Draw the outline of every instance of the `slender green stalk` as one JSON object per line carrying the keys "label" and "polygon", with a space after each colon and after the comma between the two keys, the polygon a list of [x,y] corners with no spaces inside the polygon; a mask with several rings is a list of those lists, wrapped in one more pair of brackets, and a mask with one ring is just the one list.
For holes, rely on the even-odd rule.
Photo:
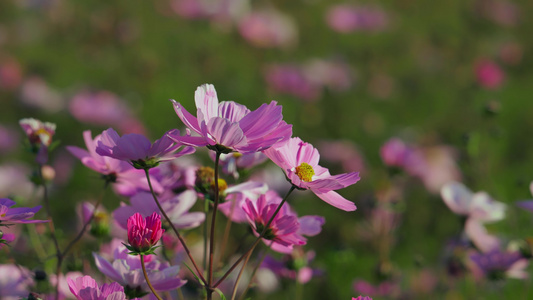
{"label": "slender green stalk", "polygon": [[249,253],[253,251],[253,250],[261,240],[265,234],[270,225],[276,216],[283,205],[287,200],[290,194],[296,189],[296,185],[292,185],[290,189],[286,195],[278,206],[276,210],[270,219],[266,224],[262,232],[261,233],[250,247],[226,272],[215,284],[212,288],[217,288],[238,265]]}
{"label": "slender green stalk", "polygon": [[270,250],[273,242],[272,240],[268,246],[268,249],[264,252],[261,258],[255,267],[251,274],[249,282],[246,288],[243,292],[239,299],[239,300],[243,300],[246,294],[251,287],[257,271],[265,259],[267,254],[268,254],[268,250]]}
{"label": "slender green stalk", "polygon": [[212,284],[213,280],[213,260],[215,244],[214,242],[215,236],[215,229],[216,217],[218,209],[219,197],[219,181],[218,183],[219,175],[219,162],[221,153],[218,151],[216,151],[214,175],[215,190],[214,191],[214,206],[212,216],[210,233],[209,252],[209,266],[208,281],[207,298],[210,299],[213,292],[210,288]]}
{"label": "slender green stalk", "polygon": [[63,258],[59,245],[57,237],[55,233],[55,229],[50,207],[48,196],[48,189],[44,178],[42,172],[43,165],[38,163],[38,179],[43,187],[43,201],[49,222],[50,235],[53,241],[56,252],[57,261],[56,268],[56,275],[58,279],[55,288],[55,299],[58,300],[59,298],[59,276],[61,272],[61,266]]}
{"label": "slender green stalk", "polygon": [[232,203],[229,216],[227,219],[226,223],[221,247],[219,253],[217,261],[218,262],[222,261],[226,248],[227,243],[229,239],[230,230],[231,230],[232,221],[231,217],[233,214],[236,204],[236,203],[235,199]]}
{"label": "slender green stalk", "polygon": [[234,286],[232,295],[231,300],[235,300],[236,295],[238,286],[243,273],[244,273],[245,268],[253,252],[253,248],[252,251],[247,255],[236,279]]}
{"label": "slender green stalk", "polygon": [[205,220],[206,220],[203,225],[203,232],[204,238],[203,236],[204,241],[203,248],[203,269],[206,270],[208,261],[207,262],[208,242],[208,225],[207,221],[208,219],[209,205],[209,201],[208,199],[204,199],[204,206]]}
{"label": "slender green stalk", "polygon": [[147,284],[154,295],[158,300],[162,300],[162,298],[157,294],[150,281],[148,277],[148,275],[146,271],[144,259],[144,255],[140,254],[140,257],[143,274],[147,283]]}
{"label": "slender green stalk", "polygon": [[207,283],[205,279],[192,256],[190,251],[187,246],[184,240],[177,230],[175,226],[171,221],[170,219],[161,206],[161,205],[153,189],[148,169],[144,169],[151,193],[155,202],[162,214],[169,224],[180,241],[184,249],[192,263],[196,271],[198,276],[203,283],[207,285]]}

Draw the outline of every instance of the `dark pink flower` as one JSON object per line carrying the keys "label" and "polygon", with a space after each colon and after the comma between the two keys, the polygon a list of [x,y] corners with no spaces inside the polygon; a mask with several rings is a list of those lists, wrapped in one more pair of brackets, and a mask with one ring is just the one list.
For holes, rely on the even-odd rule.
{"label": "dark pink flower", "polygon": [[197,118],[185,110],[181,104],[173,100],[174,108],[177,114],[187,127],[200,136],[190,136],[189,129],[187,136],[181,136],[174,134],[168,134],[172,139],[183,144],[199,147],[206,146],[211,149],[226,153],[234,151],[241,153],[257,152],[268,148],[276,143],[287,140],[292,134],[292,126],[282,120],[282,109],[275,100],[268,104],[264,104],[255,111],[251,111],[243,105],[231,101],[219,102],[214,86],[209,84],[204,84],[195,91],[195,100],[197,108]]}
{"label": "dark pink flower", "polygon": [[149,253],[153,246],[155,246],[161,237],[164,231],[161,227],[161,216],[155,212],[144,219],[140,213],[136,213],[128,219],[127,229],[128,233],[128,241],[133,250],[138,253]]}
{"label": "dark pink flower", "polygon": [[67,278],[68,285],[73,295],[79,300],[124,300],[128,299],[124,293],[124,288],[119,284],[115,282],[108,284],[103,284],[100,288],[92,277],[88,276],[83,276],[75,279]]}
{"label": "dark pink flower", "polygon": [[505,78],[505,74],[498,64],[490,60],[482,60],[476,64],[475,70],[478,82],[484,88],[493,90],[498,88],[502,85]]}
{"label": "dark pink flower", "polygon": [[179,130],[175,129],[167,132],[161,139],[157,140],[152,144],[147,138],[142,135],[133,133],[124,135],[121,138],[116,131],[110,128],[103,132],[101,138],[98,142],[95,152],[103,156],[108,156],[117,159],[131,162],[135,168],[140,169],[151,168],[157,166],[162,161],[172,160],[181,156],[193,153],[195,150],[191,147],[184,147],[180,152],[176,152],[183,144],[174,142],[168,135],[174,135],[179,136]]}
{"label": "dark pink flower", "polygon": [[27,220],[35,215],[34,214],[40,210],[41,206],[37,206],[33,208],[20,207],[16,208],[12,208],[10,207],[17,203],[9,199],[5,198],[0,198],[0,225],[12,224],[19,223],[39,223],[48,222],[48,220]]}
{"label": "dark pink flower", "polygon": [[[287,214],[282,210],[280,210],[266,230],[262,240],[268,245],[273,244],[278,244],[283,247],[287,247],[292,250],[294,245],[303,245],[306,243],[306,239],[299,234],[300,224],[296,216]],[[278,203],[268,203],[265,195],[261,195],[255,203],[250,200],[246,200],[243,208],[256,236],[260,235],[278,207]]]}
{"label": "dark pink flower", "polygon": [[364,296],[364,297],[360,295],[361,296],[359,296],[356,298],[352,297],[352,300],[371,300],[373,299],[367,296]]}
{"label": "dark pink flower", "polygon": [[291,138],[288,142],[280,146],[274,147],[263,152],[276,164],[284,170],[288,179],[295,186],[301,189],[308,189],[315,193],[317,196],[329,204],[345,211],[352,211],[356,210],[355,204],[333,191],[356,183],[360,178],[358,172],[346,173],[332,176],[327,169],[318,165],[320,156],[318,150],[314,148],[311,144],[304,142],[299,138]]}

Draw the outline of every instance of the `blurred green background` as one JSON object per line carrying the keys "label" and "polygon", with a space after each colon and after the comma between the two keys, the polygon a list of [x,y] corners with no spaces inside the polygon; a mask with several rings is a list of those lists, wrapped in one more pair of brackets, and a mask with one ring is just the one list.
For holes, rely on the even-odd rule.
{"label": "blurred green background", "polygon": [[[455,150],[454,160],[465,184],[474,191],[484,190],[496,199],[509,204],[507,219],[489,226],[489,230],[506,240],[527,238],[531,232],[531,215],[513,206],[514,201],[532,198],[528,185],[533,178],[533,103],[530,98],[533,93],[532,52],[533,2],[495,0],[430,2],[418,0],[348,2],[315,0],[277,1],[225,1],[235,10],[231,13],[186,15],[173,0],[125,1],[5,0],[0,2],[0,125],[16,129],[18,120],[27,116],[58,124],[56,138],[63,142],[52,157],[51,162],[69,154],[61,149],[66,145],[83,146],[82,130],[92,129],[94,135],[109,126],[76,120],[68,109],[71,99],[82,90],[111,92],[125,104],[153,140],[169,129],[184,128],[167,99],[175,99],[194,112],[194,90],[203,83],[214,83],[220,100],[232,100],[254,109],[271,100],[277,100],[283,107],[284,120],[293,125],[293,134],[319,147],[323,141],[344,140],[356,147],[364,164],[359,183],[339,192],[358,206],[358,211],[346,213],[327,205],[309,192],[301,193],[292,204],[300,215],[321,214],[327,218],[321,235],[309,239],[306,249],[314,249],[317,255],[313,265],[325,270],[325,274],[302,287],[302,299],[346,299],[359,295],[352,287],[354,279],[363,279],[375,284],[390,277],[401,286],[403,299],[528,299],[530,281],[476,282],[468,275],[451,279],[446,273],[444,248],[450,239],[460,234],[462,225],[441,200],[438,191],[428,191],[420,181],[405,174],[392,174],[379,157],[379,149],[389,138],[397,136],[419,147],[449,146]],[[314,70],[304,68],[312,60],[332,61],[343,65],[348,71],[347,85],[340,89],[318,84],[316,95],[309,100],[276,88],[265,79],[270,66],[284,64],[298,67],[306,77]],[[360,237],[382,192],[396,185],[401,185],[401,193],[390,207],[400,215],[385,267],[373,244]],[[99,183],[94,174],[72,159],[73,171],[53,192],[58,223],[64,225],[75,222],[74,206],[80,201],[92,197]],[[291,25],[278,31],[295,31],[287,43],[258,45],[245,38],[240,23],[249,12],[266,10],[283,14]],[[338,4],[349,4],[362,10],[361,14],[377,14],[377,21],[371,18],[342,33],[328,25],[328,14]],[[249,294],[255,299],[292,299],[300,287],[288,285],[271,295]],[[439,281],[431,291],[421,292],[415,286],[422,272],[429,270]],[[19,151],[2,153],[0,162],[31,161],[30,156]],[[320,162],[334,174],[345,172],[339,164],[324,159]],[[105,206],[111,211],[119,202],[116,197]],[[27,83],[37,79],[40,83],[36,89]],[[484,76],[482,64],[493,66]],[[205,1],[208,9],[219,1]]]}

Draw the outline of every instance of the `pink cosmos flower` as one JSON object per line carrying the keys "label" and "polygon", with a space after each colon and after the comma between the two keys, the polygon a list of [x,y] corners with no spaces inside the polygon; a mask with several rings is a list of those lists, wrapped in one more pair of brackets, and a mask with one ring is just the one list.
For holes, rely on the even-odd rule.
{"label": "pink cosmos flower", "polygon": [[17,300],[22,298],[28,296],[30,288],[34,285],[33,276],[29,270],[19,265],[9,264],[0,265],[0,299],[5,300]]}
{"label": "pink cosmos flower", "polygon": [[[266,230],[263,240],[265,244],[270,245],[278,244],[283,247],[287,247],[292,250],[293,245],[303,245],[306,243],[306,239],[299,234],[300,224],[296,216],[285,214],[281,209]],[[264,194],[254,203],[247,199],[243,208],[252,227],[256,236],[259,236],[263,231],[267,223],[272,217],[278,206],[278,204],[272,203],[268,203]]]}
{"label": "pink cosmos flower", "polygon": [[52,138],[55,133],[56,125],[52,123],[46,122],[44,123],[36,119],[30,118],[20,119],[19,123],[22,128],[26,134],[28,138],[33,151],[37,154],[36,159],[38,163],[43,164],[47,162],[48,158],[48,148],[52,142]]}
{"label": "pink cosmos flower", "polygon": [[356,298],[352,297],[352,300],[371,300],[373,299],[367,296],[364,296],[364,297],[360,295],[361,296],[359,296]]}
{"label": "pink cosmos flower", "polygon": [[300,67],[296,65],[286,64],[276,64],[267,67],[264,73],[264,78],[270,89],[271,89],[278,93],[283,93],[295,96],[305,101],[313,102],[318,100],[321,95],[321,85],[310,79],[307,72],[306,72]]}
{"label": "pink cosmos flower", "polygon": [[293,280],[295,280],[301,284],[304,284],[310,281],[314,276],[318,276],[323,274],[322,270],[309,267],[310,262],[315,258],[315,251],[304,252],[301,248],[297,248],[297,250],[290,254],[284,255],[281,259],[277,259],[272,256],[267,255],[261,264],[259,268],[265,268],[270,270],[279,277],[287,278]]}
{"label": "pink cosmos flower", "polygon": [[266,10],[252,12],[242,18],[239,23],[239,32],[251,45],[262,48],[286,47],[295,44],[297,39],[297,29],[293,20],[277,11],[272,9]]}
{"label": "pink cosmos flower", "polygon": [[[93,254],[97,268],[108,277],[112,280],[117,282],[123,286],[128,286],[132,289],[138,288],[142,291],[148,292],[149,288],[143,275],[142,269],[139,256],[129,255],[128,249],[123,245],[119,243],[115,243],[116,247],[113,252],[114,261],[111,263],[94,252]],[[187,282],[178,277],[180,269],[178,265],[170,267],[168,263],[159,261],[154,255],[145,255],[145,264],[149,279],[156,291],[169,291],[181,287]]]}
{"label": "pink cosmos flower", "polygon": [[40,210],[41,206],[37,206],[33,208],[20,207],[16,208],[12,208],[10,207],[17,203],[9,199],[5,198],[0,198],[0,225],[12,224],[21,223],[19,224],[28,223],[39,223],[48,222],[48,220],[26,220],[29,218],[33,217],[35,213]]}
{"label": "pink cosmos flower", "polygon": [[482,60],[476,64],[475,69],[476,74],[479,84],[483,87],[487,89],[493,90],[498,88],[502,85],[505,78],[505,74],[498,64],[490,60]]}
{"label": "pink cosmos flower", "polygon": [[360,178],[358,172],[346,173],[332,176],[327,169],[318,165],[320,156],[317,150],[311,144],[303,142],[300,138],[291,138],[288,142],[282,145],[265,150],[264,152],[273,162],[284,170],[289,181],[298,188],[303,189],[308,189],[315,193],[320,199],[333,206],[346,211],[352,211],[356,210],[355,204],[347,200],[334,191],[356,183]]}
{"label": "pink cosmos flower", "polygon": [[73,295],[79,300],[124,300],[128,299],[124,293],[124,288],[119,284],[115,282],[108,284],[103,284],[100,288],[92,277],[88,276],[84,276],[82,277],[78,277],[74,279],[70,278],[67,278],[68,285]]}
{"label": "pink cosmos flower", "polygon": [[326,18],[328,25],[334,30],[341,33],[348,33],[356,31],[381,31],[387,28],[389,21],[389,16],[380,7],[362,6],[356,6],[341,4],[332,7],[328,12]]}
{"label": "pink cosmos flower", "polygon": [[205,84],[197,88],[195,95],[195,100],[197,108],[197,117],[192,116],[181,104],[173,100],[174,108],[177,114],[186,126],[201,136],[190,136],[189,129],[187,136],[179,136],[172,133],[168,135],[174,140],[184,144],[198,147],[203,146],[225,153],[235,151],[241,153],[257,152],[268,148],[276,143],[286,141],[292,134],[292,126],[282,120],[282,107],[277,105],[276,101],[263,105],[253,112],[244,106],[231,101],[219,103],[214,86],[209,84]]}
{"label": "pink cosmos flower", "polygon": [[161,237],[164,231],[161,227],[161,216],[155,212],[144,219],[140,213],[136,213],[128,219],[127,229],[128,233],[128,241],[130,245],[136,252],[141,253],[150,251],[153,246],[155,246]]}
{"label": "pink cosmos flower", "polygon": [[147,168],[151,168],[157,166],[159,162],[171,160],[184,155],[193,153],[195,150],[191,147],[185,147],[179,152],[175,152],[183,145],[180,143],[176,143],[167,136],[174,135],[179,136],[179,130],[176,129],[169,131],[153,144],[143,135],[133,133],[124,135],[121,138],[116,131],[110,128],[102,133],[101,139],[97,142],[96,153],[104,156],[108,156],[116,159],[133,162],[133,167],[142,169]]}
{"label": "pink cosmos flower", "polygon": [[[82,133],[86,144],[87,150],[74,146],[67,146],[67,150],[79,159],[84,165],[93,170],[104,175],[106,180],[113,183],[116,192],[121,195],[126,196],[132,196],[140,190],[149,191],[150,189],[145,175],[143,171],[134,168],[127,162],[106,156],[102,156],[96,153],[96,146],[103,137],[99,135],[92,139],[91,135],[91,131],[87,130]],[[159,193],[164,190],[157,180],[152,180],[152,184],[155,192]]]}
{"label": "pink cosmos flower", "polygon": [[[187,190],[176,196],[169,198],[162,198],[160,199],[162,207],[176,228],[181,229],[187,229],[199,226],[205,219],[205,214],[201,212],[188,212],[196,202],[197,199],[195,191]],[[151,215],[154,213],[161,213],[155,202],[154,202],[151,194],[146,192],[141,192],[130,198],[130,205],[123,204],[113,212],[113,216],[120,226],[126,229],[130,216],[137,212],[146,217]]]}

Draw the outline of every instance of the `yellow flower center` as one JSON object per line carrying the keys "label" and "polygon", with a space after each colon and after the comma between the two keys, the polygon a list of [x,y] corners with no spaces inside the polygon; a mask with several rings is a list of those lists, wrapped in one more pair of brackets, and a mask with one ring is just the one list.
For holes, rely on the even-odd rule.
{"label": "yellow flower center", "polygon": [[305,163],[300,164],[300,166],[296,167],[295,170],[296,175],[303,181],[306,182],[310,182],[312,181],[312,177],[315,173],[312,167],[308,164],[304,162]]}
{"label": "yellow flower center", "polygon": [[[219,178],[218,181],[219,194],[220,193],[221,193],[225,190],[226,190],[228,186],[226,181],[223,179]],[[214,180],[211,184],[211,186],[214,190],[215,186],[215,184]]]}
{"label": "yellow flower center", "polygon": [[233,155],[234,158],[238,158],[242,156],[243,154],[236,152],[234,152]]}

